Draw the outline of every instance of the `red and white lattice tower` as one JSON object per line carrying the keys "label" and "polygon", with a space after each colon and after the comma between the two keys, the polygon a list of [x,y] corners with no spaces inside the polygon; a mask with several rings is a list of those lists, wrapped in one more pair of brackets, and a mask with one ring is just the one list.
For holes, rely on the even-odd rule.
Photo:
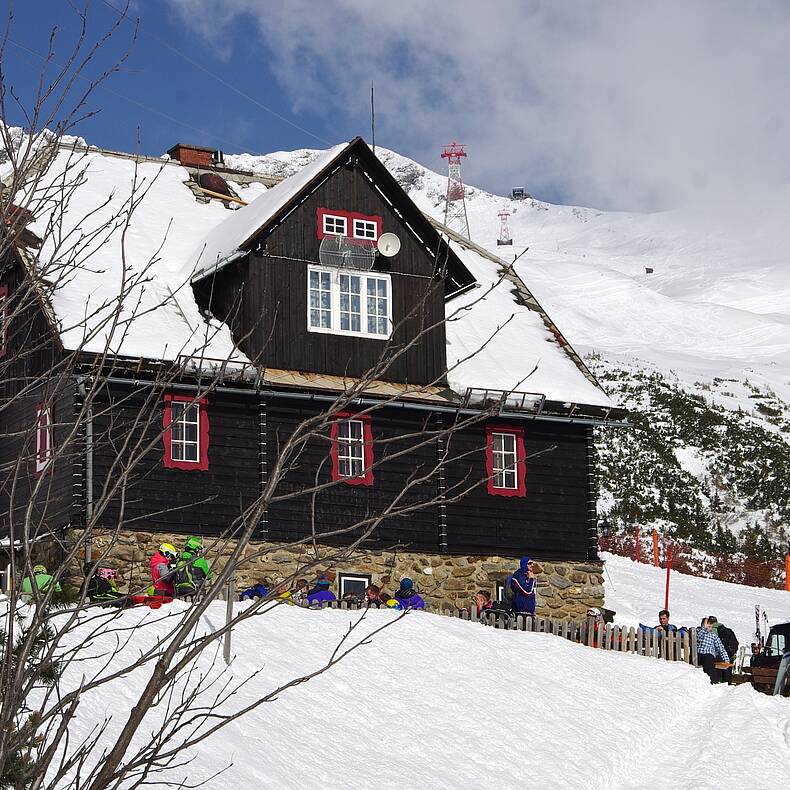
{"label": "red and white lattice tower", "polygon": [[513,246],[512,238],[510,234],[508,220],[510,213],[507,209],[502,209],[498,214],[500,221],[500,229],[497,241],[497,246]]}
{"label": "red and white lattice tower", "polygon": [[449,145],[444,145],[441,157],[448,159],[448,178],[444,224],[470,239],[469,225],[465,202],[465,192],[461,175],[461,159],[467,156],[463,145],[454,141]]}

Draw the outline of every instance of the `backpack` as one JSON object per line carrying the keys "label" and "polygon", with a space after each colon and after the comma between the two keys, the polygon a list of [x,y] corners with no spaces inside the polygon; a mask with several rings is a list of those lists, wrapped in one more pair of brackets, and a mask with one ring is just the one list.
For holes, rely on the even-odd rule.
{"label": "backpack", "polygon": [[720,639],[726,651],[731,658],[737,654],[739,646],[739,643],[735,634],[732,630],[720,624],[717,630]]}
{"label": "backpack", "polygon": [[186,596],[195,594],[198,588],[193,577],[192,566],[187,560],[182,559],[177,562],[175,570],[173,574],[173,582],[176,595],[181,596]]}
{"label": "backpack", "polygon": [[512,586],[513,574],[507,576],[504,584],[503,591],[503,603],[508,604],[512,609],[512,603],[514,599],[515,595]]}

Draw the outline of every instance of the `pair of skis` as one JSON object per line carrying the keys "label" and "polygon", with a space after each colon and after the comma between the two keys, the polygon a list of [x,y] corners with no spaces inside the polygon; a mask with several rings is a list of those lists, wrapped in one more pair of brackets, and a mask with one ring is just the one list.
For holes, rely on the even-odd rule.
{"label": "pair of skis", "polygon": [[759,644],[761,652],[765,645],[765,639],[770,631],[769,627],[767,613],[762,609],[760,605],[755,605],[755,639],[757,644]]}

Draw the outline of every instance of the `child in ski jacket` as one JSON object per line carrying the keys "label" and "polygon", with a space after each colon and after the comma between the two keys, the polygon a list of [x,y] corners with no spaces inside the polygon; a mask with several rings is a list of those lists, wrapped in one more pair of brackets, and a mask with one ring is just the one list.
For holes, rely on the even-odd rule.
{"label": "child in ski jacket", "polygon": [[121,596],[115,580],[117,575],[115,570],[110,568],[97,568],[94,574],[88,582],[87,593],[89,600],[94,603],[111,602],[117,601]]}
{"label": "child in ski jacket", "polygon": [[308,605],[319,604],[321,603],[335,601],[337,596],[329,589],[330,585],[330,580],[322,575],[317,581],[313,589],[308,592],[307,600]]}
{"label": "child in ski jacket", "polygon": [[260,598],[265,598],[269,593],[268,582],[264,580],[263,581],[244,590],[239,596],[241,601],[250,600],[254,600]]}
{"label": "child in ski jacket", "polygon": [[413,581],[409,578],[403,578],[400,583],[399,590],[393,595],[394,599],[398,601],[404,609],[421,610],[425,610],[425,603],[423,599],[414,589]]}
{"label": "child in ski jacket", "polygon": [[202,556],[203,542],[200,537],[191,537],[186,540],[185,546],[177,563],[174,576],[174,583],[176,594],[181,597],[186,597],[194,595],[199,591],[208,579],[211,573],[206,559]]}
{"label": "child in ski jacket", "polygon": [[173,572],[177,557],[177,551],[173,545],[168,543],[163,543],[152,557],[150,561],[150,566],[153,590],[153,595],[174,597],[175,592],[173,582]]}
{"label": "child in ski jacket", "polygon": [[512,575],[510,584],[513,594],[512,607],[515,614],[528,614],[535,615],[537,582],[532,571],[532,562],[529,556],[521,558],[519,570]]}
{"label": "child in ski jacket", "polygon": [[[22,599],[29,602],[33,597],[33,588],[44,593],[52,584],[53,578],[48,572],[46,566],[38,564],[33,567],[33,573],[32,577],[27,577],[23,579],[22,586]],[[60,592],[61,588],[59,583],[55,583],[54,592]]]}

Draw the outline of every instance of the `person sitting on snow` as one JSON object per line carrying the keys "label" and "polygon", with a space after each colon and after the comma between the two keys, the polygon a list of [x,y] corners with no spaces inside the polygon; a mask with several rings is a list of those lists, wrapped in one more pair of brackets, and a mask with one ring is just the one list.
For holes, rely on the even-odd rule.
{"label": "person sitting on snow", "polygon": [[659,625],[655,627],[655,630],[666,634],[678,631],[677,627],[669,622],[670,618],[670,613],[668,609],[663,609],[658,613],[659,621]]}
{"label": "person sitting on snow", "polygon": [[375,584],[370,584],[365,590],[363,598],[363,605],[368,606],[386,606],[391,597],[389,594],[381,590],[379,586]]}
{"label": "person sitting on snow", "polygon": [[202,538],[193,536],[188,538],[177,564],[174,579],[175,590],[178,596],[188,598],[198,593],[209,578],[211,574],[207,560],[202,556],[204,548]]}
{"label": "person sitting on snow", "polygon": [[87,588],[87,595],[90,601],[94,603],[104,603],[116,601],[123,596],[118,590],[116,581],[117,575],[115,569],[103,567],[97,568],[89,580]]}
{"label": "person sitting on snow", "polygon": [[425,609],[425,603],[421,596],[415,591],[413,582],[410,578],[406,577],[401,580],[398,591],[394,594],[393,598],[405,609],[421,610]]}
{"label": "person sitting on snow", "polygon": [[253,585],[246,589],[240,594],[239,599],[240,601],[253,600],[264,598],[269,595],[270,589],[270,585],[268,579],[263,579],[258,583]]}
{"label": "person sitting on snow", "polygon": [[314,587],[309,592],[307,596],[307,601],[308,605],[318,604],[322,604],[327,602],[336,601],[336,596],[329,588],[331,583],[329,579],[326,575],[322,574],[317,580]]}
{"label": "person sitting on snow", "polygon": [[174,598],[175,594],[173,578],[178,555],[176,548],[171,543],[163,543],[152,557],[150,561],[150,566],[152,581],[152,595]]}
{"label": "person sitting on snow", "polygon": [[[33,567],[33,575],[23,579],[22,586],[22,600],[30,602],[33,597],[34,588],[40,592],[45,592],[52,584],[53,578],[48,572],[46,566],[42,564],[38,564]],[[60,584],[56,582],[53,591],[57,593],[61,592]]]}
{"label": "person sitting on snow", "polygon": [[305,603],[310,590],[309,584],[307,580],[303,578],[298,579],[294,588],[291,593],[292,602],[298,605],[301,605]]}

